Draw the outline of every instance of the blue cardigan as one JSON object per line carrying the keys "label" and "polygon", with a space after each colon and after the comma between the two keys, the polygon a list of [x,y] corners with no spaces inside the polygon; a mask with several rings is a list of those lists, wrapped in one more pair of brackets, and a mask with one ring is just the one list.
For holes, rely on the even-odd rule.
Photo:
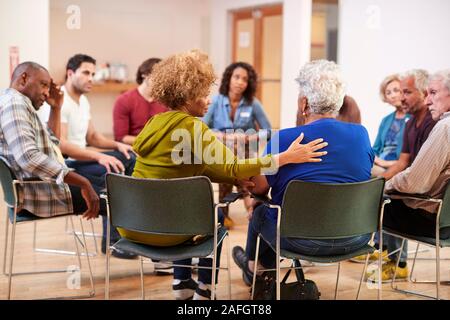
{"label": "blue cardigan", "polygon": [[[380,155],[384,148],[387,134],[395,118],[396,111],[387,116],[382,119],[378,132],[373,148],[375,155],[378,156]],[[396,154],[398,160],[402,149],[403,141],[403,134],[405,127],[406,123],[411,117],[408,113],[403,120],[404,120],[401,125],[401,128],[397,137],[397,147]]]}

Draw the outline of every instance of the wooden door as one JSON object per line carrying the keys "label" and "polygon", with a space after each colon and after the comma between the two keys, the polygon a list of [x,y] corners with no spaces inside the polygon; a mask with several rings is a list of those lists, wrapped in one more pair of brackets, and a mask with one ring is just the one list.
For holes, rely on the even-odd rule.
{"label": "wooden door", "polygon": [[261,102],[273,128],[278,129],[280,125],[281,83],[282,39],[282,5],[271,6],[246,9],[233,12],[233,40],[232,57],[234,62],[241,61],[251,64],[255,69],[259,77],[258,87],[256,95]]}

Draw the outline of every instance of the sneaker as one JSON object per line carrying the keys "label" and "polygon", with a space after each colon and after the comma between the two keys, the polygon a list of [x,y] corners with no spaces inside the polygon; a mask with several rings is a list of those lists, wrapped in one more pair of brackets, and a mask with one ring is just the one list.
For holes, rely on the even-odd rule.
{"label": "sneaker", "polygon": [[248,266],[248,260],[249,260],[243,248],[239,246],[235,246],[232,251],[233,260],[239,267],[242,271],[243,273],[243,280],[246,285],[250,287],[252,284],[253,278],[253,274],[250,270]]}
{"label": "sneaker", "polygon": [[[366,255],[361,255],[350,259],[350,261],[358,263],[365,263],[366,259]],[[377,261],[379,257],[379,250],[377,250],[372,253],[372,254],[369,255],[369,261]],[[387,249],[382,252],[382,258],[384,262],[388,262],[389,261]]]}
{"label": "sneaker", "polygon": [[188,280],[182,281],[178,284],[176,285],[172,285],[173,292],[176,300],[188,300],[192,299],[197,288],[198,287],[196,282],[191,278]]}
{"label": "sneaker", "polygon": [[193,299],[194,300],[211,300],[211,290],[209,289],[200,289],[197,285],[197,287],[194,294]]}
{"label": "sneaker", "polygon": [[[400,267],[396,268],[396,261],[390,261],[382,264],[382,271],[381,275],[382,277],[381,282],[392,282],[395,273],[395,279],[400,281],[408,278],[408,267],[406,266],[402,268]],[[365,277],[367,281],[376,282],[378,281],[378,265],[376,268],[367,272]]]}

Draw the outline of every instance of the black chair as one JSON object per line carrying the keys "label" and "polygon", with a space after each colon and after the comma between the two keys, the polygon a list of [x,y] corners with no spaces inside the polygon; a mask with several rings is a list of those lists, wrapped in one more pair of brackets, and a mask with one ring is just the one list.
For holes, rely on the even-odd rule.
{"label": "black chair", "polygon": [[[338,263],[338,268],[335,293],[336,300],[337,294],[340,270],[340,262],[367,253],[366,261],[360,282],[357,297],[358,298],[361,286],[366,270],[369,256],[375,249],[368,244],[360,249],[343,255],[317,256],[301,254],[280,248],[280,238],[323,239],[335,239],[344,238],[372,233],[372,237],[378,229],[384,206],[389,200],[383,200],[384,179],[377,178],[365,182],[336,184],[314,183],[295,180],[288,183],[281,206],[265,203],[269,207],[278,210],[278,216],[275,248],[260,234],[258,235],[253,283],[252,288],[254,288],[256,279],[260,239],[266,242],[276,254],[276,280],[277,284],[276,291],[278,301],[280,297],[280,259],[293,259],[310,261],[318,263]],[[379,299],[381,299],[381,284],[379,281],[378,286]],[[381,267],[381,255],[378,263]]]}
{"label": "black chair", "polygon": [[[228,273],[228,294],[231,299],[230,250],[227,230],[218,224],[218,208],[227,206],[228,204],[214,204],[213,192],[210,180],[206,177],[198,177],[171,179],[141,179],[115,174],[108,174],[106,178],[107,190],[107,196],[103,196],[108,202],[108,220],[112,226],[146,234],[179,235],[191,236],[204,235],[208,239],[198,244],[184,244],[166,247],[151,246],[134,242],[123,238],[116,242],[112,247],[131,252],[140,255],[141,297],[145,300],[143,269],[143,257],[161,261],[175,261],[190,258],[202,258],[212,256],[212,268],[196,266],[170,265],[183,267],[212,269],[211,300],[215,295],[217,246],[227,237],[227,267],[218,269],[226,269]],[[110,256],[110,250],[107,250],[105,293],[105,298],[109,300]],[[108,234],[111,226],[108,222],[107,230]],[[107,239],[107,248],[110,248],[109,239]]]}
{"label": "black chair", "polygon": [[[396,198],[421,200],[422,201],[436,203],[438,204],[438,208],[436,216],[436,224],[435,237],[424,237],[400,232],[391,228],[383,227],[383,232],[403,239],[400,251],[403,250],[405,240],[412,240],[424,245],[434,247],[435,251],[436,281],[416,281],[412,279],[414,268],[416,262],[419,245],[417,247],[409,279],[413,283],[436,283],[436,296],[432,296],[414,291],[398,289],[398,284],[394,286],[395,276],[391,283],[392,288],[397,291],[402,293],[411,294],[423,297],[435,299],[440,299],[441,284],[450,284],[450,281],[441,281],[440,272],[440,264],[441,260],[446,260],[441,258],[440,248],[450,247],[450,238],[444,239],[440,239],[440,233],[443,228],[450,228],[450,183],[448,183],[442,199],[436,198],[432,198],[422,195],[398,194],[397,193]],[[396,265],[397,269],[400,259],[400,255],[399,253]]]}
{"label": "black chair", "polygon": [[[5,228],[5,246],[3,264],[3,274],[8,276],[8,290],[7,299],[11,299],[12,280],[12,276],[48,273],[68,272],[68,269],[61,269],[38,271],[29,272],[13,273],[13,266],[16,231],[16,225],[28,222],[36,222],[42,220],[54,219],[62,216],[57,216],[45,218],[41,218],[26,212],[18,212],[18,186],[28,184],[48,184],[51,182],[43,181],[21,181],[16,179],[15,175],[10,168],[6,159],[0,156],[0,180],[3,190],[4,200],[7,206],[7,210]],[[56,297],[52,299],[64,298],[70,298],[75,299],[93,297],[95,293],[92,270],[90,263],[89,255],[83,230],[83,242],[79,239],[77,235],[73,232],[78,262],[81,271],[81,266],[80,251],[78,246],[79,242],[84,247],[88,265],[90,277],[90,292],[86,295],[80,295],[64,297]],[[7,248],[9,239],[8,235],[10,222],[12,225],[11,240],[9,256],[9,269],[6,273]],[[73,231],[74,229],[72,215],[70,215],[70,219],[72,226]],[[33,242],[35,244],[35,235]]]}

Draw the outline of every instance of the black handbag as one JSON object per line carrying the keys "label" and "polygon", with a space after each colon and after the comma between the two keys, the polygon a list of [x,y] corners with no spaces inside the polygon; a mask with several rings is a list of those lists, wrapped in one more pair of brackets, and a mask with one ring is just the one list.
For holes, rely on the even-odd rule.
{"label": "black handbag", "polygon": [[[280,296],[281,300],[318,300],[321,295],[315,282],[305,278],[300,262],[298,260],[294,260],[295,271],[297,280],[293,282],[287,283],[286,282],[292,270],[290,268],[280,283]],[[276,275],[275,271],[268,271],[257,277],[255,284],[254,300],[276,300]]]}

